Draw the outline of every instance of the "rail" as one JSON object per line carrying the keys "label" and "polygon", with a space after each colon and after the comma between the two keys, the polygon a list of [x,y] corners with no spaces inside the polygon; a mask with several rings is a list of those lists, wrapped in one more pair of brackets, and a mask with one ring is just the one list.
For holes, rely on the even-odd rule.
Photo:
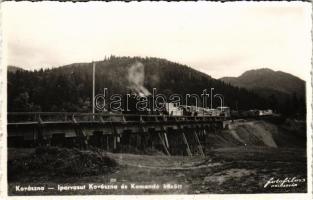
{"label": "rail", "polygon": [[137,122],[149,122],[184,121],[188,122],[189,121],[222,121],[226,117],[220,116],[179,116],[159,115],[137,114],[126,114],[92,113],[88,113],[66,112],[10,112],[7,114],[8,124],[28,122],[39,122],[43,123],[48,122],[71,122],[75,121],[80,122]]}

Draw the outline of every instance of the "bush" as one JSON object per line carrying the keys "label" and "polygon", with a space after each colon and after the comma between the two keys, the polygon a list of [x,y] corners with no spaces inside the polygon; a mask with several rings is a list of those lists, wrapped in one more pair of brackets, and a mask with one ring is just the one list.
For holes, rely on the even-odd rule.
{"label": "bush", "polygon": [[104,174],[109,172],[113,170],[117,166],[117,162],[113,159],[102,153],[98,151],[81,151],[77,149],[71,149],[55,147],[38,147],[33,154],[28,157],[12,160],[8,162],[8,173],[9,177],[19,176],[25,174],[44,174],[58,176],[78,176],[93,175]]}

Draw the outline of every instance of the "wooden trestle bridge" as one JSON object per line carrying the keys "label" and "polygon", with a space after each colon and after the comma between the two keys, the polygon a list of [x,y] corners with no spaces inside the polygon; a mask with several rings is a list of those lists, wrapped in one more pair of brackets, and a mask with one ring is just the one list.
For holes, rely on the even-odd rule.
{"label": "wooden trestle bridge", "polygon": [[8,122],[7,126],[8,138],[8,147],[24,147],[49,146],[76,147],[81,149],[85,149],[91,146],[104,149],[113,152],[125,152],[127,148],[135,148],[139,150],[144,150],[150,148],[158,149],[168,155],[204,155],[204,150],[209,134],[223,128],[224,117],[196,116],[177,116],[155,115],[124,115],[120,114],[84,113],[36,112],[29,113],[8,113]]}

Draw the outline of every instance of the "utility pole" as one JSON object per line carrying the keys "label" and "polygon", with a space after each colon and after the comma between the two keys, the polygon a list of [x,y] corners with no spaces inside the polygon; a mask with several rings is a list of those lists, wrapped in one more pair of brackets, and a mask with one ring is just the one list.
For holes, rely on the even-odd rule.
{"label": "utility pole", "polygon": [[[94,61],[93,64],[92,79],[93,83],[92,88],[92,114],[96,113],[95,112],[95,101],[94,103],[95,99],[95,65],[96,65]],[[94,114],[93,117],[94,119]]]}
{"label": "utility pole", "polygon": [[214,88],[211,88],[211,95],[210,93],[211,99],[211,103],[210,101],[211,105],[211,109],[213,109],[213,92]]}

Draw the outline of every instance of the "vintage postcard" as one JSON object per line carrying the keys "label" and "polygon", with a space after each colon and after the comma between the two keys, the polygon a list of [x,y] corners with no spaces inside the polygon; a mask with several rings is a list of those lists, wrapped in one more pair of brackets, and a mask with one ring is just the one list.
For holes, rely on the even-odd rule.
{"label": "vintage postcard", "polygon": [[123,199],[127,195],[132,198],[222,199],[312,199],[312,193],[312,127],[311,53],[312,4],[304,1],[288,2],[241,2],[99,2],[95,1],[75,2],[44,1],[40,2],[7,1],[1,3],[2,53],[1,125],[2,129],[2,186],[0,191],[5,198],[45,196],[78,196],[95,195],[99,198]]}

